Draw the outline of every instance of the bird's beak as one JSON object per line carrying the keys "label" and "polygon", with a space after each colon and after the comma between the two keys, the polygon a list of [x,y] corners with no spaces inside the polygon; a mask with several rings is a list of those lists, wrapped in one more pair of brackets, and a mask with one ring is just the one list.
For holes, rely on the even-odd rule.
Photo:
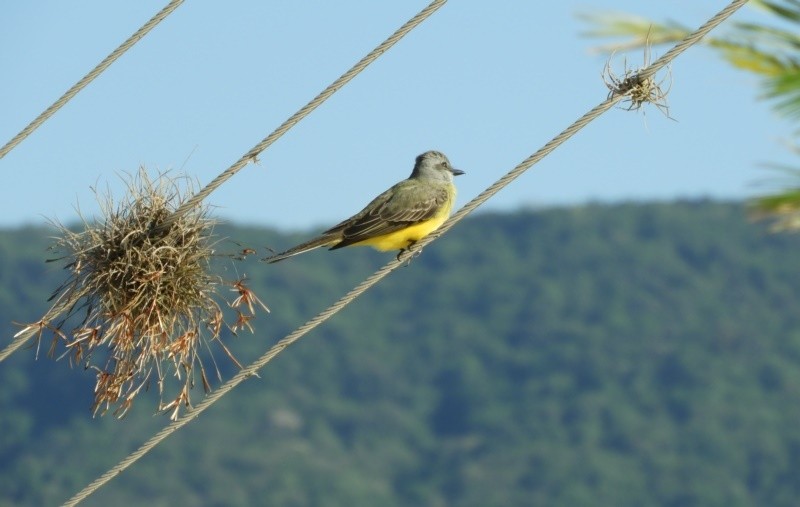
{"label": "bird's beak", "polygon": [[455,176],[461,175],[465,174],[465,172],[461,170],[453,168],[451,169],[451,173]]}

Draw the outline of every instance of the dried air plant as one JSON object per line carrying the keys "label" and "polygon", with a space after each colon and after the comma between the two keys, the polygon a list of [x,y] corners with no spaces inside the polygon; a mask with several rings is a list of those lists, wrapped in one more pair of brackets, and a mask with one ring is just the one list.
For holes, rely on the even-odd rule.
{"label": "dried air plant", "polygon": [[[19,334],[35,331],[38,339],[45,333],[52,335],[51,355],[61,342],[69,359],[97,372],[93,412],[104,414],[113,406],[115,415],[122,417],[129,409],[135,397],[155,380],[161,396],[160,410],[172,410],[172,417],[176,417],[181,406],[190,406],[190,391],[198,374],[205,390],[210,388],[206,369],[201,359],[200,346],[216,341],[230,358],[234,357],[220,339],[223,329],[252,328],[249,322],[255,314],[255,304],[268,311],[266,307],[244,284],[244,279],[231,283],[240,296],[230,305],[236,307],[236,323],[229,327],[225,323],[218,287],[225,282],[210,272],[210,262],[214,254],[212,232],[214,221],[208,217],[207,208],[197,208],[172,221],[165,221],[193,192],[193,186],[188,178],[173,179],[163,174],[152,180],[141,170],[126,180],[128,193],[122,201],[115,203],[109,194],[98,196],[102,210],[101,220],[83,221],[82,231],[75,232],[60,224],[54,224],[60,232],[53,249],[59,252],[69,274],[67,281],[56,289],[51,299],[64,308],[58,323],[43,320],[26,326]],[[165,403],[165,384],[171,375],[182,384],[176,397]]]}
{"label": "dried air plant", "polygon": [[668,118],[670,118],[667,97],[672,85],[672,76],[668,66],[666,76],[657,82],[654,76],[643,78],[640,73],[641,69],[647,68],[651,62],[650,44],[646,42],[644,48],[643,64],[641,68],[629,68],[627,62],[627,58],[623,59],[623,70],[621,76],[617,75],[610,66],[613,58],[613,53],[606,63],[602,74],[603,80],[609,90],[609,98],[615,95],[624,95],[625,99],[620,107],[628,111],[641,109],[644,104],[651,103]]}

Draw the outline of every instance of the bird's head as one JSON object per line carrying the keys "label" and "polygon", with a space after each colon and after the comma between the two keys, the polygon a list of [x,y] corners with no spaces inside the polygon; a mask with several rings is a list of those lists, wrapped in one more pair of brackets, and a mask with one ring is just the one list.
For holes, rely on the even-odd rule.
{"label": "bird's head", "polygon": [[454,176],[462,175],[465,171],[453,168],[445,155],[437,151],[428,151],[417,156],[414,168],[411,175],[412,178],[421,178],[438,180],[452,182]]}

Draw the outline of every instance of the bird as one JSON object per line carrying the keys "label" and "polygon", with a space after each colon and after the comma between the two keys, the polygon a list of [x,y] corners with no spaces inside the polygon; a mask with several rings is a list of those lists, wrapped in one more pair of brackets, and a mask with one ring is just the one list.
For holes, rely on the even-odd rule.
{"label": "bird", "polygon": [[416,157],[415,164],[410,176],[379,195],[358,213],[327,230],[317,237],[263,260],[269,263],[274,263],[323,246],[333,250],[349,246],[371,246],[380,251],[400,250],[398,257],[415,243],[441,226],[449,216],[456,196],[454,177],[465,173],[461,170],[452,167],[447,157],[439,151],[428,151]]}

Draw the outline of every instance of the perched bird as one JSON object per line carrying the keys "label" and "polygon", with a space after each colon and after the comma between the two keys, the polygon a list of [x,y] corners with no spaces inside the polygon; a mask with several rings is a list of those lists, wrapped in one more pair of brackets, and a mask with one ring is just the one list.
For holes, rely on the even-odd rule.
{"label": "perched bird", "polygon": [[465,174],[460,170],[453,168],[445,155],[436,151],[428,151],[418,156],[410,176],[373,199],[363,210],[321,234],[317,237],[264,260],[271,263],[324,246],[332,250],[348,246],[368,245],[382,251],[397,250],[403,251],[442,225],[449,216],[456,196],[456,191],[453,181],[454,176]]}

